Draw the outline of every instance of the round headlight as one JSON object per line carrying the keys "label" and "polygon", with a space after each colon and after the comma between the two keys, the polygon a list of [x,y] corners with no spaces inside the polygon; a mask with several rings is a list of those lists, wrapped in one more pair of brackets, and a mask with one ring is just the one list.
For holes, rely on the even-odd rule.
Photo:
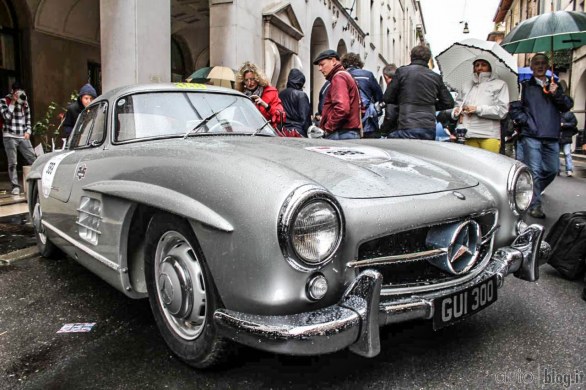
{"label": "round headlight", "polygon": [[533,181],[530,173],[526,170],[522,170],[518,175],[516,181],[514,185],[514,191],[513,193],[515,206],[519,211],[523,212],[528,209],[532,199],[533,195]]}
{"label": "round headlight", "polygon": [[336,209],[328,202],[324,200],[313,200],[305,204],[299,211],[295,217],[292,225],[291,234],[291,243],[294,250],[298,257],[311,265],[315,265],[321,263],[331,255],[338,245],[340,238],[340,223]]}

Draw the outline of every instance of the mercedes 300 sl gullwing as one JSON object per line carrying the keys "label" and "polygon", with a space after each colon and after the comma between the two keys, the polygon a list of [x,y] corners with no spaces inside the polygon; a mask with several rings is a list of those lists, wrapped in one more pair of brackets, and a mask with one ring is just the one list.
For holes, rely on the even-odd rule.
{"label": "mercedes 300 sl gullwing", "polygon": [[36,160],[29,175],[29,204],[40,253],[47,258],[63,251],[132,299],[148,298],[157,326],[170,349],[188,364],[201,368],[217,364],[235,342],[281,354],[308,355],[329,353],[347,348],[364,357],[375,357],[380,351],[379,326],[418,319],[431,320],[435,329],[450,325],[493,304],[506,277],[510,274],[530,282],[538,279],[539,264],[548,256],[549,246],[542,240],[543,226],[526,224],[522,219],[532,197],[532,177],[524,165],[508,158],[458,144],[404,140],[372,140],[338,141],[278,137],[247,97],[233,90],[193,84],[127,86],[102,95],[82,112],[64,150],[43,155]]}

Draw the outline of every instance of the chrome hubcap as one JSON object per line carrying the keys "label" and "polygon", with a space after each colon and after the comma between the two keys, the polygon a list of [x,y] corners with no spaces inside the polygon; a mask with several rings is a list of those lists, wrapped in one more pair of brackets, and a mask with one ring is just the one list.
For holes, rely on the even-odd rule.
{"label": "chrome hubcap", "polygon": [[155,261],[155,276],[158,299],[168,323],[175,332],[184,339],[191,340],[197,338],[205,325],[206,303],[206,288],[201,265],[193,249],[185,237],[176,231],[171,231],[164,234],[160,239],[157,245]]}
{"label": "chrome hubcap", "polygon": [[32,219],[33,219],[33,223],[34,229],[35,229],[42,244],[45,245],[47,241],[46,235],[45,233],[45,229],[42,223],[42,212],[40,202],[39,204],[38,200],[34,207]]}

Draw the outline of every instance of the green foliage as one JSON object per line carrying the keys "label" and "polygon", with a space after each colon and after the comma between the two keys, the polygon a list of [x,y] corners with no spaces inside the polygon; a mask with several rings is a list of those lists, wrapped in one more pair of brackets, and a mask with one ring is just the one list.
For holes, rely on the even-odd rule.
{"label": "green foliage", "polygon": [[34,123],[32,127],[32,132],[34,136],[38,137],[45,150],[48,150],[52,139],[60,139],[61,126],[63,122],[64,116],[67,110],[66,106],[77,99],[78,92],[75,89],[71,94],[69,100],[64,105],[60,106],[54,101],[50,102],[45,113],[41,118],[41,119]]}

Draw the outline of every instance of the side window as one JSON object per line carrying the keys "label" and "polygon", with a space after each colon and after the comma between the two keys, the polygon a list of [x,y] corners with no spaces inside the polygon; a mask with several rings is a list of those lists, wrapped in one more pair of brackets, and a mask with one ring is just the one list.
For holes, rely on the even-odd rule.
{"label": "side window", "polygon": [[85,109],[81,114],[72,133],[71,140],[69,146],[70,149],[74,149],[89,146],[93,141],[102,142],[105,137],[106,128],[107,102],[103,102],[97,105],[93,105]]}
{"label": "side window", "polygon": [[105,138],[106,130],[107,108],[107,102],[102,102],[99,106],[97,110],[95,121],[92,129],[89,143],[95,143],[99,144],[103,142]]}

